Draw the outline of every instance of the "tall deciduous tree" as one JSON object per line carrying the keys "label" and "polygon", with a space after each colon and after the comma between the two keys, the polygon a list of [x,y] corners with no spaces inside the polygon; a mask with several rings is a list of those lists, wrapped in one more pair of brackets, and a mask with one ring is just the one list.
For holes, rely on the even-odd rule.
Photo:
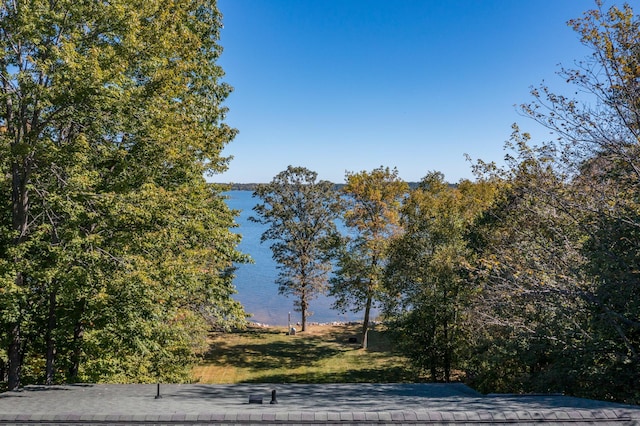
{"label": "tall deciduous tree", "polygon": [[[219,154],[236,133],[222,122],[226,111],[221,104],[231,89],[219,80],[224,74],[216,62],[221,50],[217,42],[222,21],[214,2],[202,0],[114,1],[5,1],[0,2],[0,189],[4,195],[0,236],[1,338],[7,353],[9,390],[17,388],[25,376],[31,381],[54,382],[56,373],[68,372],[57,380],[93,379],[152,380],[177,376],[161,366],[174,360],[182,380],[206,329],[204,314],[214,314],[223,321],[243,314],[231,297],[231,262],[243,260],[235,248],[239,238],[229,231],[234,219],[220,196],[221,189],[207,186],[203,174],[225,170],[227,161]],[[46,372],[38,371],[39,359],[46,359]]]}
{"label": "tall deciduous tree", "polygon": [[[640,396],[632,382],[639,380],[640,351],[639,258],[640,246],[635,236],[639,225],[640,164],[638,160],[638,144],[640,140],[640,95],[638,83],[640,79],[640,22],[629,6],[603,9],[603,2],[597,2],[597,8],[569,23],[580,34],[582,42],[593,50],[593,55],[573,69],[562,69],[560,75],[577,88],[587,102],[556,94],[544,86],[533,91],[534,101],[523,106],[523,112],[554,132],[557,137],[532,149],[519,133],[515,135],[517,156],[505,176],[504,207],[512,213],[493,212],[496,220],[487,235],[484,258],[488,289],[498,289],[520,308],[511,311],[518,320],[501,329],[506,337],[519,336],[526,344],[510,352],[525,360],[530,345],[537,348],[527,371],[516,372],[517,379],[531,390],[557,389],[581,395],[638,403]],[[506,313],[496,298],[493,313]],[[505,237],[508,233],[513,237],[509,243]],[[507,222],[514,223],[510,229],[504,226]]]}
{"label": "tall deciduous tree", "polygon": [[580,251],[584,237],[573,213],[559,207],[554,200],[570,191],[561,177],[553,169],[548,159],[538,158],[539,152],[527,146],[529,136],[520,134],[516,129],[513,136],[514,148],[519,155],[509,161],[509,173],[502,176],[500,191],[495,204],[478,219],[470,236],[471,246],[479,250],[477,276],[483,289],[475,306],[476,321],[474,325],[473,341],[475,352],[470,368],[475,377],[475,385],[483,391],[514,392],[572,392],[582,360],[574,356],[580,349],[581,336],[589,335],[584,304],[579,295],[589,289],[590,281],[582,270],[586,262]]}
{"label": "tall deciduous tree", "polygon": [[389,244],[401,231],[399,220],[399,210],[403,199],[408,193],[408,184],[399,178],[397,169],[379,167],[370,172],[346,173],[346,184],[342,190],[346,206],[343,216],[345,224],[349,230],[349,235],[338,260],[338,267],[332,280],[330,294],[336,297],[335,307],[343,311],[350,309],[356,312],[364,310],[362,333],[362,345],[366,349],[370,320],[370,314],[374,304],[382,298],[382,277],[387,261],[387,251]]}
{"label": "tall deciduous tree", "polygon": [[250,219],[270,226],[261,236],[261,242],[272,241],[271,248],[274,260],[278,263],[279,274],[277,280],[280,293],[294,296],[297,309],[301,312],[302,322],[302,331],[306,331],[306,324],[311,300],[325,290],[332,265],[330,260],[332,249],[340,238],[335,224],[340,211],[340,205],[333,183],[326,181],[317,181],[317,173],[302,167],[289,166],[286,170],[275,176],[271,183],[258,185],[253,195],[259,197],[264,201],[253,208],[258,216]]}
{"label": "tall deciduous tree", "polygon": [[563,195],[554,197],[555,206],[577,217],[584,234],[581,250],[586,262],[584,271],[592,285],[578,294],[588,308],[592,341],[585,345],[584,358],[594,375],[580,378],[583,384],[602,393],[609,392],[629,401],[640,402],[640,395],[630,383],[640,379],[640,303],[639,258],[640,245],[634,236],[639,225],[640,163],[638,155],[640,136],[640,20],[630,6],[605,8],[599,0],[596,9],[586,12],[582,18],[569,22],[580,35],[582,43],[593,50],[592,56],[571,70],[562,70],[561,74],[581,91],[590,94],[594,106],[556,95],[543,88],[533,94],[537,97],[532,104],[524,106],[524,111],[559,136],[545,147],[561,154],[554,158],[556,168],[563,170],[572,178],[570,188]]}
{"label": "tall deciduous tree", "polygon": [[399,345],[413,361],[413,365],[419,370],[429,372],[432,381],[442,380],[449,383],[453,368],[462,369],[463,365],[461,358],[467,348],[469,337],[468,318],[473,299],[477,293],[477,286],[469,279],[468,266],[471,257],[465,236],[469,226],[477,215],[491,203],[495,189],[492,183],[463,181],[453,188],[445,182],[442,174],[433,172],[426,176],[416,189],[412,190],[401,210],[404,234],[392,243],[385,279],[385,286],[389,295],[385,304],[385,311],[398,338]]}

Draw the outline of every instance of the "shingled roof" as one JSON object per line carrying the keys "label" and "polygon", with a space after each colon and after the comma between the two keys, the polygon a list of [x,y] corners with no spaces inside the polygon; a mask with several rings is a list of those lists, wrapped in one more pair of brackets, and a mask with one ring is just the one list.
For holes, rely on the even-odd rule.
{"label": "shingled roof", "polygon": [[[0,424],[140,424],[178,424],[185,425],[208,424],[434,424],[603,424],[640,424],[640,406],[631,406],[557,395],[482,395],[461,384],[308,384],[175,385],[162,384],[158,398],[158,385],[134,385],[80,384],[60,386],[29,386],[20,391],[0,393]],[[277,404],[270,404],[275,389]]]}

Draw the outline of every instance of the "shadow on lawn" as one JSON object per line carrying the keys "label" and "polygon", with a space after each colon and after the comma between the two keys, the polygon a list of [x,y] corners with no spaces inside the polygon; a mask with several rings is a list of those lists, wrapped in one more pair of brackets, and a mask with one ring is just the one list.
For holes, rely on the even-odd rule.
{"label": "shadow on lawn", "polygon": [[349,383],[414,383],[419,381],[417,377],[409,371],[401,367],[379,367],[381,368],[359,369],[349,370],[337,373],[332,373],[316,371],[306,373],[294,374],[267,374],[248,381],[248,383],[289,383],[312,384]]}
{"label": "shadow on lawn", "polygon": [[[249,383],[352,383],[415,382],[416,376],[401,365],[389,365],[385,361],[396,355],[392,351],[393,346],[385,333],[373,329],[369,335],[369,349],[355,365],[339,372],[326,370],[321,367],[328,362],[343,362],[345,356],[354,359],[347,354],[353,351],[361,351],[359,343],[350,343],[349,338],[359,336],[359,327],[351,326],[315,335],[312,331],[294,336],[287,336],[281,329],[251,329],[226,335],[219,335],[212,344],[209,352],[205,357],[205,364],[222,367],[229,366],[251,370],[258,373],[245,381]],[[302,372],[292,371],[299,368],[308,369]]]}
{"label": "shadow on lawn", "polygon": [[280,368],[292,369],[304,366],[311,366],[323,359],[332,357],[343,352],[332,345],[325,344],[319,339],[302,339],[297,337],[290,340],[274,340],[236,345],[221,341],[217,341],[212,345],[212,349],[205,358],[206,362],[221,365],[232,365],[243,368],[249,368],[255,370],[266,370]]}

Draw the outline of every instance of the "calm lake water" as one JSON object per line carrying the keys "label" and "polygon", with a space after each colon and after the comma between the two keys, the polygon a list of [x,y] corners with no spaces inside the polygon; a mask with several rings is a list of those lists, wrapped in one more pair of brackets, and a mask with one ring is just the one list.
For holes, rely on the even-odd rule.
{"label": "calm lake water", "polygon": [[[278,294],[276,262],[273,260],[269,242],[260,243],[260,238],[266,227],[247,219],[255,214],[252,209],[260,200],[252,197],[252,191],[230,191],[225,194],[230,198],[226,201],[230,208],[240,210],[240,215],[235,219],[240,226],[233,231],[242,235],[242,241],[239,246],[239,250],[251,256],[255,263],[239,265],[234,282],[238,293],[233,297],[242,303],[248,313],[252,314],[251,321],[272,325],[287,325],[289,312],[293,324],[302,320],[299,312],[294,311],[293,299],[282,295]],[[362,321],[362,313],[355,314],[350,312],[343,314],[330,308],[334,300],[326,296],[320,296],[310,302],[310,310],[313,314],[308,317],[308,322],[315,323]]]}

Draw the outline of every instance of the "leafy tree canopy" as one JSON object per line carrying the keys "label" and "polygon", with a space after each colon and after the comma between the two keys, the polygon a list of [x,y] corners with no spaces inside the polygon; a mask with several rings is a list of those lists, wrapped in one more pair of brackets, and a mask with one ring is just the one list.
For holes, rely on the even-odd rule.
{"label": "leafy tree canopy", "polygon": [[258,215],[250,219],[270,226],[260,237],[262,242],[271,241],[271,249],[279,271],[277,282],[281,294],[291,295],[296,298],[296,306],[302,316],[302,331],[306,330],[306,324],[309,313],[310,301],[325,290],[329,272],[332,270],[331,255],[339,237],[335,222],[340,211],[340,204],[332,183],[327,181],[317,181],[317,173],[302,167],[290,166],[275,176],[271,183],[258,185],[253,194],[263,201],[253,208]]}
{"label": "leafy tree canopy", "polygon": [[[235,249],[239,237],[228,230],[235,223],[217,187],[206,185],[203,174],[224,171],[228,161],[219,154],[236,133],[223,122],[226,110],[222,102],[232,89],[220,80],[224,73],[216,63],[222,49],[217,43],[222,19],[213,2],[201,0],[116,1],[5,1],[0,2],[0,191],[4,193],[0,234],[1,340],[7,355],[9,389],[15,389],[23,381],[96,380],[142,381],[186,378],[189,364],[200,349],[207,318],[222,325],[245,318],[241,308],[231,298],[232,262],[245,260]],[[46,371],[37,368],[45,359]]]}

